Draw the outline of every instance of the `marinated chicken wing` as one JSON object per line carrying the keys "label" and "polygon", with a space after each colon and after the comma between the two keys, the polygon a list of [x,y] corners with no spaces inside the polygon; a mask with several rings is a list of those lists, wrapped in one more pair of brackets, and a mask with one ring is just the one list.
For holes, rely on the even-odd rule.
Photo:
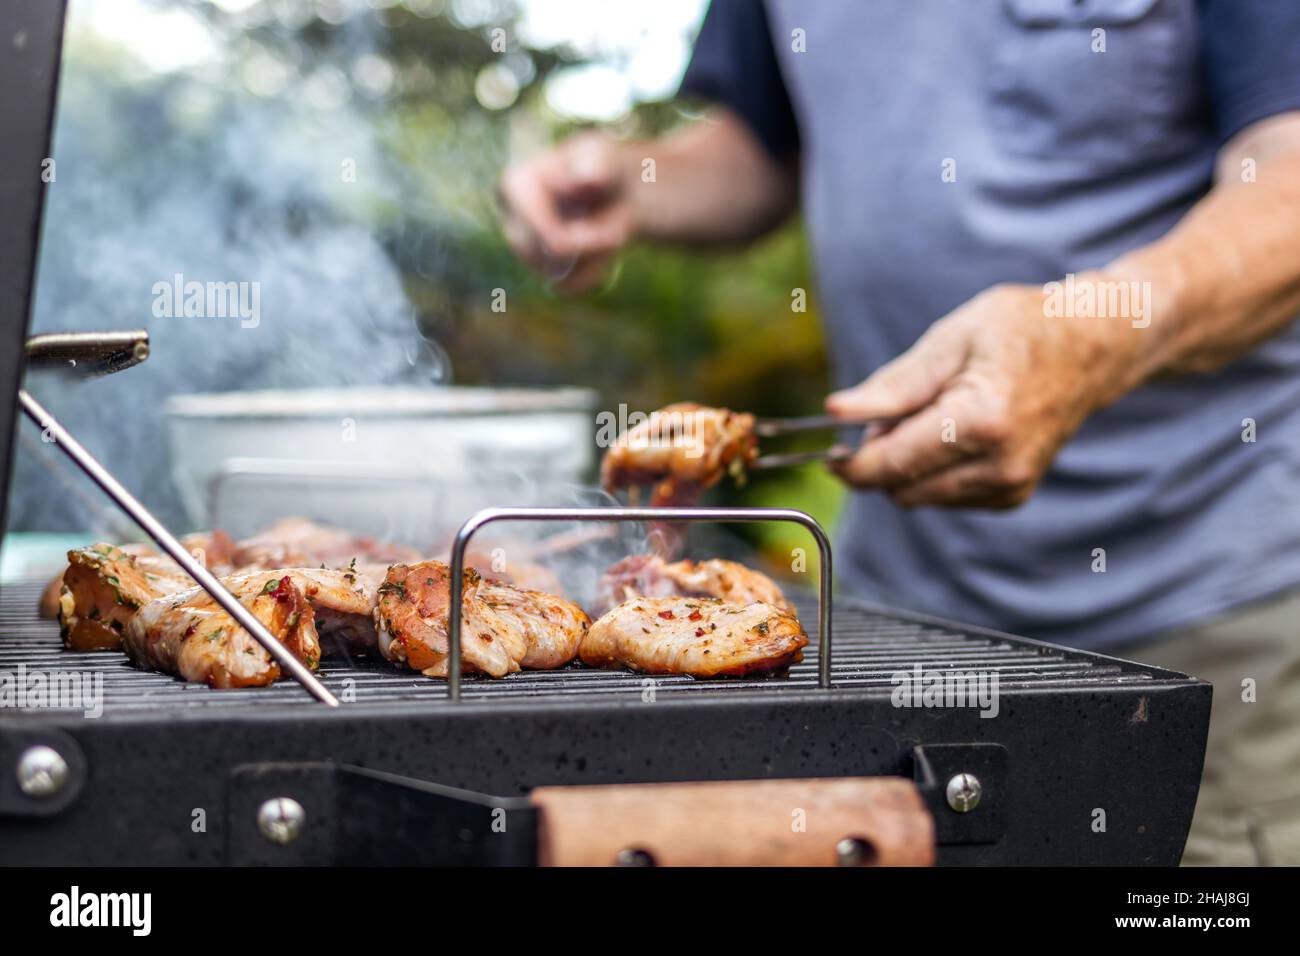
{"label": "marinated chicken wing", "polygon": [[[516,588],[505,583],[484,581],[476,571],[466,569],[460,589],[462,604],[462,670],[498,677],[526,668],[556,668],[572,660],[590,619],[576,605],[558,596]],[[390,661],[401,661],[431,677],[446,677],[449,669],[448,614],[451,599],[450,570],[443,562],[427,561],[412,565],[394,565],[380,587],[375,617],[381,654]]]}
{"label": "marinated chicken wing", "polygon": [[591,623],[585,612],[574,603],[550,593],[516,587],[502,582],[483,581],[477,590],[476,598],[485,608],[483,612],[486,619],[495,620],[494,629],[497,634],[523,635],[522,656],[516,658],[523,669],[553,669],[564,666],[576,658],[579,646]]}
{"label": "marinated chicken wing", "polygon": [[[197,587],[154,600],[140,609],[125,626],[123,646],[130,657],[142,666],[221,688],[267,685],[282,676],[279,667],[266,650],[202,589]],[[293,573],[274,571],[223,581],[239,601],[296,657],[313,669],[321,657],[312,608]]]}
{"label": "marinated chicken wing", "polygon": [[668,561],[653,555],[639,555],[626,558],[611,566],[602,577],[598,587],[598,605],[604,610],[637,597],[662,597],[677,596],[718,598],[730,603],[745,604],[764,603],[776,606],[789,615],[797,617],[797,610],[773,580],[765,574],[739,563],[723,559]]}
{"label": "marinated chicken wing", "polygon": [[[233,569],[231,558],[235,546],[231,538],[219,529],[211,532],[190,534],[180,539],[182,544],[211,570],[219,574],[229,573]],[[151,545],[141,544],[122,545],[118,550],[135,558],[140,566],[150,573],[182,581],[181,588],[191,583],[180,567],[171,558],[156,551]],[[43,591],[38,611],[42,618],[53,619],[59,617],[63,592],[64,572],[60,573]],[[90,546],[90,550],[112,547],[103,543]]]}
{"label": "marinated chicken wing", "polygon": [[[427,561],[409,565],[398,564],[391,568],[379,588],[375,619],[380,652],[387,660],[406,663],[412,668],[432,677],[446,677],[449,671],[448,612],[451,598],[450,569],[443,562]],[[473,593],[481,579],[476,571],[465,570],[461,588],[462,610],[461,656],[463,672],[481,672],[498,678],[521,669],[511,651],[474,613]]]}
{"label": "marinated chicken wing", "polygon": [[607,668],[624,667],[653,674],[684,674],[700,677],[738,675],[784,668],[801,660],[808,641],[797,619],[771,604],[757,603],[743,606],[712,599],[673,597],[632,599],[611,610],[594,623],[580,645],[580,658],[589,666]]}
{"label": "marinated chicken wing", "polygon": [[[297,584],[311,596],[330,651],[369,653],[376,649],[373,613],[377,580],[388,570],[386,561],[409,559],[415,552],[298,518],[288,518],[238,545],[221,530],[189,535],[181,539],[186,548],[218,576],[245,575],[299,565]],[[123,630],[136,611],[158,597],[191,588],[195,584],[171,558],[141,544],[120,546],[98,544],[69,552],[69,566],[42,596],[42,614],[59,618],[66,646],[74,650],[120,649]],[[324,566],[350,563],[344,571],[326,571]]]}
{"label": "marinated chicken wing", "polygon": [[186,588],[193,583],[168,559],[134,555],[107,543],[68,551],[69,566],[63,573],[58,613],[61,633],[66,647],[75,650],[116,650],[122,646],[122,630],[140,608],[157,598]]}
{"label": "marinated chicken wing", "polygon": [[[377,587],[375,579],[353,566],[339,569],[289,568],[271,570],[272,575],[287,576],[302,593],[313,609],[315,629],[322,640],[324,657],[339,653],[374,653],[377,648],[374,614],[377,600]],[[242,572],[222,578],[223,583],[236,594],[245,589],[248,583],[266,582],[268,571]]]}
{"label": "marinated chicken wing", "polygon": [[602,486],[608,491],[652,483],[651,505],[683,505],[695,500],[700,493],[718,483],[727,472],[740,473],[757,454],[753,415],[688,403],[676,403],[654,412],[643,422],[625,432],[607,451],[602,462]]}

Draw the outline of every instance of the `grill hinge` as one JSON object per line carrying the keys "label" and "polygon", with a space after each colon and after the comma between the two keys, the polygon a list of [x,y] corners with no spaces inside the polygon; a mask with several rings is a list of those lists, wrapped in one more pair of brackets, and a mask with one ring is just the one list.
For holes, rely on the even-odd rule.
{"label": "grill hinge", "polygon": [[1008,798],[1008,753],[1003,745],[987,743],[920,745],[913,748],[913,778],[934,819],[937,845],[995,844],[1005,833],[1005,808]]}

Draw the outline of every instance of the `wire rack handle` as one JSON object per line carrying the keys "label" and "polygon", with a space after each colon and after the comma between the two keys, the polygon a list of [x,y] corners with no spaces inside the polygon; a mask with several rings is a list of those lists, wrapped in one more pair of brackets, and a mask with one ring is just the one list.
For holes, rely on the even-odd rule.
{"label": "wire rack handle", "polygon": [[[825,690],[831,688],[831,602],[832,556],[829,538],[819,522],[807,513],[793,509],[759,508],[627,508],[623,507],[573,508],[520,507],[516,508],[489,508],[478,511],[461,526],[452,545],[450,563],[450,579],[454,590],[463,579],[467,547],[474,535],[487,525],[505,521],[569,521],[590,522],[635,521],[746,523],[777,521],[797,524],[808,530],[817,543],[820,558],[818,600],[818,685]],[[450,700],[459,700],[461,696],[461,664],[462,600],[453,599],[449,603],[449,651],[448,691]]]}

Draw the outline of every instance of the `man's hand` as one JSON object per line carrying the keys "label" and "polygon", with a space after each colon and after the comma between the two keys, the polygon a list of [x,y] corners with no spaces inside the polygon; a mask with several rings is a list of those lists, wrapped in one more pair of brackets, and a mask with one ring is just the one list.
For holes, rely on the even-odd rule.
{"label": "man's hand", "polygon": [[598,133],[586,133],[574,137],[533,160],[510,167],[499,182],[498,195],[502,207],[505,235],[516,253],[567,292],[586,291],[601,281],[613,256],[634,235],[633,208],[627,183],[632,173],[616,142]]}
{"label": "man's hand", "polygon": [[[911,349],[858,386],[828,397],[827,410],[843,418],[902,418],[891,430],[871,432],[852,459],[836,467],[843,478],[856,487],[882,489],[903,505],[1014,507],[1027,499],[1057,453],[1088,415],[1156,376],[1209,372],[1222,367],[1295,321],[1300,302],[1300,111],[1264,119],[1238,133],[1223,149],[1217,185],[1168,235],[1109,264],[1102,273],[1079,274],[1075,285],[1091,283],[1095,292],[1126,283],[1142,287],[1142,316],[1049,314],[1044,290],[1029,286],[994,286],[934,325]],[[1241,174],[1246,160],[1256,172],[1249,180]]]}
{"label": "man's hand", "polygon": [[617,250],[633,239],[715,246],[750,241],[775,227],[792,212],[799,191],[796,164],[773,160],[743,121],[725,109],[714,109],[704,118],[651,141],[621,142],[597,133],[580,134],[534,160],[510,167],[498,187],[506,237],[517,253],[565,291],[583,291],[600,282]]}
{"label": "man's hand", "polygon": [[[853,458],[833,466],[844,480],[859,488],[885,490],[898,504],[1012,508],[1027,500],[1055,456],[1088,415],[1132,386],[1134,358],[1146,330],[1121,317],[1050,317],[1042,287],[1005,285],[991,288],[934,324],[912,348],[857,386],[828,396],[826,407],[831,414],[847,419],[900,419],[893,426],[869,431]],[[1079,283],[1097,278],[1078,276]]]}

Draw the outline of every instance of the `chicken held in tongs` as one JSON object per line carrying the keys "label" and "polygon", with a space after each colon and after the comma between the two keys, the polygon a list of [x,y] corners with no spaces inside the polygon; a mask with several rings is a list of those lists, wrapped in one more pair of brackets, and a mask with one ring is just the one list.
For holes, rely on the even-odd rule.
{"label": "chicken held in tongs", "polygon": [[601,468],[602,486],[609,492],[648,484],[653,486],[650,502],[653,506],[685,505],[693,502],[702,492],[715,485],[727,474],[742,476],[746,466],[757,457],[754,415],[683,402],[670,405],[652,413],[646,419],[619,436],[606,451]]}

